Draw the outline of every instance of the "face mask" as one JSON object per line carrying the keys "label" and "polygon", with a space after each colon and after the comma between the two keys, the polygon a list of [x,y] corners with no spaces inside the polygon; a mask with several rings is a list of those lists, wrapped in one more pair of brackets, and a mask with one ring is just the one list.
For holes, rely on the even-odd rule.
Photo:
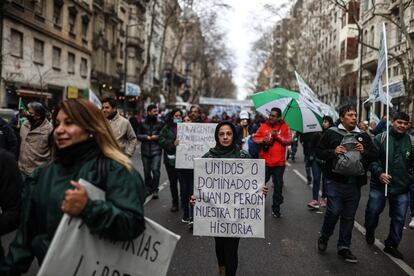
{"label": "face mask", "polygon": [[33,115],[28,114],[26,117],[30,123],[30,124],[34,124],[36,121]]}
{"label": "face mask", "polygon": [[174,119],[173,122],[176,123],[181,123],[182,121],[182,119]]}

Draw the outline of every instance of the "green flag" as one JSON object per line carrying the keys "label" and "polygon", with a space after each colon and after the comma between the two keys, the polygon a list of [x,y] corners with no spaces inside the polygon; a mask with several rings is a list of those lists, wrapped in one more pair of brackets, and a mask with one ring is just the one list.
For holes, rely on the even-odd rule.
{"label": "green flag", "polygon": [[26,113],[28,112],[27,108],[22,100],[21,96],[20,98],[19,96],[18,110],[24,110],[25,114]]}
{"label": "green flag", "polygon": [[19,113],[18,118],[18,126],[24,125],[23,124],[26,118],[25,117],[21,117],[20,114],[20,110],[23,110],[25,115],[26,114],[28,113],[28,109],[27,108],[22,100],[22,99],[23,98],[19,97],[18,109]]}

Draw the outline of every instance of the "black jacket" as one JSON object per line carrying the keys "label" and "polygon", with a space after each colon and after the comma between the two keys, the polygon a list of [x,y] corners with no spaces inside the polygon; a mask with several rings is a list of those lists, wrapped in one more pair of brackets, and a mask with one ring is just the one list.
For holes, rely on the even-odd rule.
{"label": "black jacket", "polygon": [[4,149],[12,153],[15,157],[17,160],[19,144],[18,146],[18,140],[15,134],[13,129],[6,121],[1,118],[0,119],[0,148]]}
{"label": "black jacket", "polygon": [[312,132],[308,133],[301,133],[299,137],[301,142],[303,146],[304,155],[309,156],[315,156],[317,147],[320,141],[322,134],[321,132]]}
{"label": "black jacket", "polygon": [[[317,146],[316,154],[317,158],[325,161],[324,170],[324,174],[326,178],[338,182],[344,183],[348,182],[348,177],[332,172],[332,168],[333,162],[336,158],[335,150],[337,146],[339,146],[342,140],[343,136],[331,129],[329,129],[324,132],[318,147]],[[356,139],[364,146],[364,152],[362,155],[362,162],[364,166],[365,173],[372,162],[378,158],[378,154],[377,150],[373,144],[370,136],[366,132],[362,132],[356,135]],[[356,177],[356,181],[360,186],[367,184],[367,178],[366,173],[364,175]]]}
{"label": "black jacket", "polygon": [[0,206],[1,210],[0,215],[0,236],[8,233],[16,229],[18,225],[20,212],[20,208],[22,188],[23,187],[21,175],[17,165],[17,163],[13,155],[5,150],[0,148]]}
{"label": "black jacket", "polygon": [[[237,125],[236,128],[236,144],[240,146],[247,141],[243,141],[243,128],[241,125]],[[247,128],[248,130],[249,135],[255,134],[258,129],[257,125],[255,124],[249,124]]]}
{"label": "black jacket", "polygon": [[[137,138],[141,143],[141,154],[149,157],[162,154],[162,149],[158,141],[160,132],[164,124],[162,121],[157,118],[151,118],[147,117],[138,125],[137,132]],[[157,135],[156,139],[151,141],[147,137],[152,135]]]}

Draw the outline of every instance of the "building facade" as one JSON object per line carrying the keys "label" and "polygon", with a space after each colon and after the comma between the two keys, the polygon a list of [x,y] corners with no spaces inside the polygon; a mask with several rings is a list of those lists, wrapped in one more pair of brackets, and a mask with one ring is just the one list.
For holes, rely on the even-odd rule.
{"label": "building facade", "polygon": [[54,106],[62,99],[66,98],[68,91],[75,93],[79,90],[88,88],[90,81],[90,73],[92,46],[92,29],[89,20],[92,14],[92,0],[82,1],[59,0],[47,1],[15,0],[11,1],[2,1],[1,11],[2,15],[1,20],[2,37],[1,50],[1,67],[0,106],[16,108],[20,97],[26,102],[36,100],[43,102],[50,107]]}

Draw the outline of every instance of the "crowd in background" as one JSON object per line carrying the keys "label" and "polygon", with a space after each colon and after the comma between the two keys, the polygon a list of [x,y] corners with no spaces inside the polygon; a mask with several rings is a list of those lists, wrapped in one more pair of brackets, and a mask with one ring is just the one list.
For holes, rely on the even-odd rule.
{"label": "crowd in background", "polygon": [[[397,258],[404,259],[398,249],[408,205],[414,215],[414,189],[412,148],[414,144],[414,131],[409,124],[409,115],[396,111],[390,120],[385,116],[378,122],[357,121],[358,115],[353,106],[345,106],[339,110],[339,119],[335,123],[329,115],[322,118],[322,132],[301,133],[291,130],[284,121],[282,111],[278,108],[272,108],[267,117],[244,110],[231,116],[225,113],[215,115],[210,118],[196,104],[188,110],[176,108],[166,113],[159,110],[156,104],[147,105],[145,114],[141,116],[131,114],[126,117],[119,111],[115,99],[103,99],[101,111],[87,101],[65,101],[50,112],[41,103],[32,102],[27,105],[27,111],[21,110],[10,123],[0,118],[0,176],[2,180],[0,187],[0,236],[17,229],[20,217],[24,218],[24,224],[20,224],[16,238],[0,267],[0,272],[15,268],[17,262],[23,271],[35,256],[41,261],[48,247],[40,244],[33,245],[36,237],[47,244],[51,240],[62,212],[79,216],[95,231],[121,240],[134,237],[143,231],[143,202],[145,197],[158,198],[162,162],[165,167],[170,184],[171,202],[171,212],[182,212],[181,221],[191,229],[193,222],[193,205],[194,169],[175,169],[177,146],[181,143],[177,137],[177,123],[219,123],[216,133],[216,147],[209,153],[216,158],[264,158],[266,166],[266,182],[272,179],[273,194],[272,201],[272,214],[276,219],[282,217],[281,206],[283,202],[283,177],[287,161],[296,162],[299,143],[303,149],[307,184],[312,186],[311,200],[304,204],[311,210],[326,208],[325,217],[318,243],[319,253],[324,252],[338,220],[340,220],[340,235],[337,246],[338,252],[346,261],[356,263],[357,259],[350,250],[353,223],[360,197],[360,187],[370,182],[371,186],[365,217],[366,240],[369,245],[375,242],[375,229],[388,198],[391,210],[391,231],[385,243],[384,251]],[[113,194],[111,207],[116,209],[115,214],[105,206],[92,205],[79,183],[67,183],[81,176],[105,189],[109,189],[109,183],[103,179],[112,177],[113,191],[120,189],[120,184],[129,181],[128,193],[119,190],[119,195]],[[234,275],[237,268],[237,255],[238,241],[216,240],[216,254],[222,275]],[[388,126],[390,130],[391,160],[389,174],[384,171],[385,153],[384,134]],[[350,172],[338,165],[337,159],[353,151],[358,157]],[[137,172],[132,166],[130,159],[135,152],[139,145],[143,172]],[[117,222],[107,222],[105,226],[100,220],[116,216],[121,221],[130,222],[135,218],[139,221],[126,228]],[[46,228],[44,218],[37,221],[30,217],[34,210],[53,217]],[[40,192],[50,190],[50,180],[56,178],[57,185],[55,192],[46,196]],[[35,204],[39,201],[50,202],[57,210]],[[386,198],[383,191],[386,184],[390,187]],[[138,206],[132,207],[132,200],[139,202]],[[414,217],[408,225],[414,229]],[[38,190],[31,187],[40,182]],[[22,204],[21,199],[22,189],[25,196]],[[1,257],[4,251],[0,245]],[[223,251],[231,253],[222,256]],[[37,248],[36,253],[29,248]]]}

